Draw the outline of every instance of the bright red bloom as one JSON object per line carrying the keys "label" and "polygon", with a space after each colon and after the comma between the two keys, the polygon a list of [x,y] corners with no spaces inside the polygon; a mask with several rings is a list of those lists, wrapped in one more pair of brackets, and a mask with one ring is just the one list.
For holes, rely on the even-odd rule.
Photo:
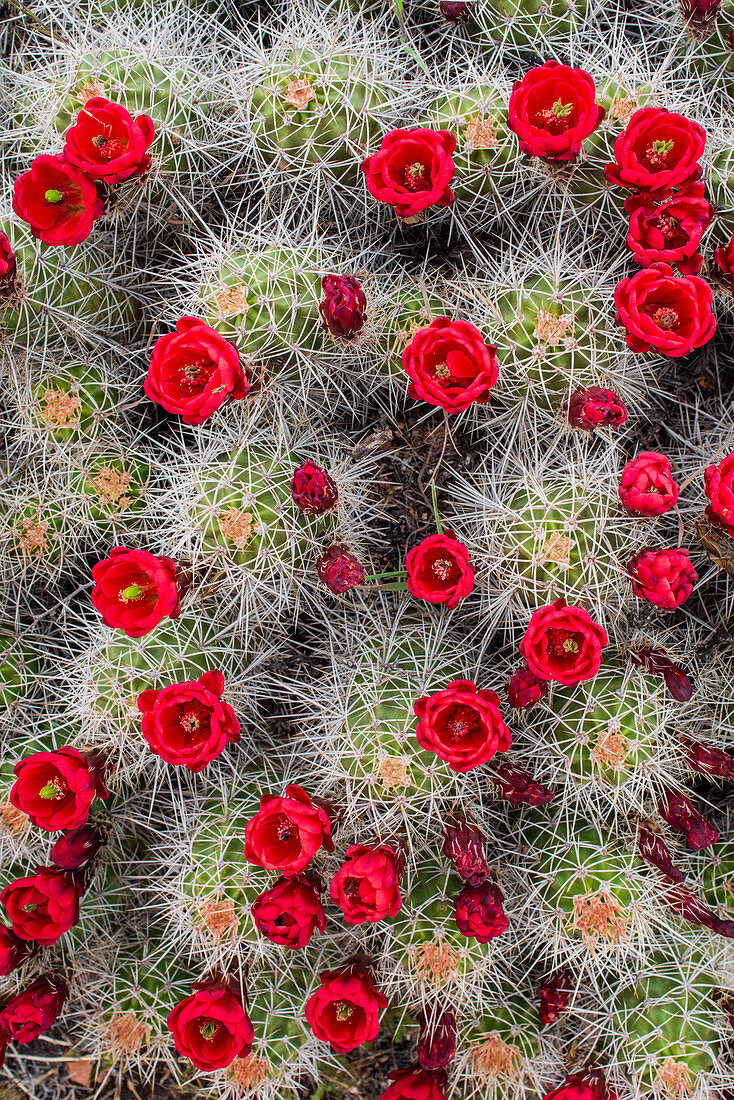
{"label": "bright red bloom", "polygon": [[170,413],[179,414],[185,424],[196,425],[203,423],[219,408],[233,400],[242,400],[249,392],[251,387],[242,369],[238,349],[212,328],[196,318],[186,316],[177,321],[175,333],[164,334],[155,342],[144,387],[146,395]]}
{"label": "bright red bloom", "polygon": [[334,508],[339,500],[338,487],[327,471],[308,460],[295,470],[291,482],[291,495],[294,502],[304,513],[316,515],[322,514]]}
{"label": "bright red bloom", "polygon": [[619,495],[623,505],[632,514],[653,516],[663,514],[671,509],[677,502],[680,488],[673,478],[670,460],[660,452],[646,451],[640,453],[623,468],[619,490]]}
{"label": "bright red bloom", "polygon": [[271,942],[290,948],[303,948],[309,943],[316,927],[322,932],[326,929],[326,919],[316,886],[305,877],[298,876],[289,878],[282,878],[256,899],[251,908],[252,917],[257,928]]}
{"label": "bright red bloom", "polygon": [[520,651],[527,661],[531,670],[540,678],[554,680],[566,685],[573,685],[596,676],[602,662],[602,650],[608,643],[608,635],[600,625],[594,622],[586,611],[580,607],[567,605],[565,599],[560,598],[553,603],[540,608],[532,616],[520,645]]}
{"label": "bright red bloom", "polygon": [[662,197],[699,179],[702,173],[699,163],[705,147],[707,131],[699,124],[679,114],[657,107],[643,107],[632,115],[625,130],[616,138],[614,148],[614,162],[606,165],[604,171],[609,181],[629,190],[644,192]]}
{"label": "bright red bloom", "polygon": [[597,386],[576,389],[570,396],[564,407],[564,411],[569,424],[576,428],[590,432],[600,426],[621,427],[628,418],[627,406],[613,391]]}
{"label": "bright red bloom", "polygon": [[321,988],[310,997],[305,1006],[305,1016],[316,1037],[330,1044],[334,1052],[345,1053],[355,1049],[363,1043],[375,1041],[379,1031],[379,1014],[387,1005],[387,1000],[374,986],[366,974],[355,965],[343,970],[326,971],[320,975]]}
{"label": "bright red bloom", "polygon": [[605,109],[595,103],[596,90],[594,80],[588,72],[550,60],[526,73],[522,80],[514,84],[509,103],[508,125],[518,136],[521,151],[529,155],[559,160],[570,160],[577,156],[585,139],[596,130],[604,118]]}
{"label": "bright red bloom", "polygon": [[498,752],[505,752],[510,746],[512,738],[499,710],[499,698],[495,693],[478,689],[474,682],[467,680],[455,680],[439,691],[428,697],[422,697],[414,703],[414,711],[419,720],[416,730],[416,737],[422,748],[434,752],[456,772],[465,772],[487,762]]}
{"label": "bright red bloom", "polygon": [[365,580],[366,574],[364,567],[350,551],[345,544],[335,544],[323,553],[318,559],[316,564],[318,577],[330,591],[337,595],[363,584]]}
{"label": "bright red bloom", "polygon": [[674,829],[685,834],[690,848],[694,850],[701,850],[719,841],[719,833],[700,813],[686,794],[664,785],[663,792],[657,799],[657,808],[662,818]]}
{"label": "bright red bloom", "polygon": [[53,751],[35,753],[19,761],[14,767],[15,781],[9,795],[12,805],[29,816],[33,824],[48,831],[72,829],[85,823],[95,796],[106,799],[109,793],[103,781],[100,768],[95,767],[76,749],[70,745]]}
{"label": "bright red bloom", "polygon": [[542,1100],[604,1100],[606,1094],[603,1088],[597,1088],[595,1084],[586,1080],[579,1075],[571,1075],[566,1078],[562,1084],[545,1095]]}
{"label": "bright red bloom", "polygon": [[510,924],[503,908],[503,895],[497,886],[486,880],[476,886],[466,885],[457,898],[455,916],[457,927],[462,934],[481,943],[487,943],[503,933]]}
{"label": "bright red bloom", "polygon": [[92,576],[96,584],[91,595],[92,601],[108,626],[123,630],[128,637],[141,637],[148,633],[166,616],[175,619],[180,615],[180,605],[176,563],[166,556],[156,556],[143,550],[134,550],[123,547],[113,547],[108,558],[97,563],[92,570]]}
{"label": "bright red bloom", "polygon": [[25,941],[16,936],[10,928],[0,925],[0,975],[6,975],[18,968],[29,958],[34,954],[37,949],[32,942]]}
{"label": "bright red bloom", "polygon": [[362,163],[368,190],[378,201],[394,205],[398,217],[409,218],[432,206],[445,206],[453,203],[455,196],[449,185],[455,174],[455,166],[452,156],[456,147],[456,138],[448,131],[419,128],[393,130],[383,137],[380,149]]}
{"label": "bright red bloom", "polygon": [[0,892],[0,902],[4,905],[14,933],[22,939],[35,941],[44,946],[54,943],[79,920],[79,889],[72,874],[54,868],[38,867],[35,875],[13,881]]}
{"label": "bright red bloom", "polygon": [[291,876],[300,874],[322,846],[328,851],[333,851],[330,819],[325,809],[314,803],[302,788],[296,785],[289,785],[283,797],[268,794],[261,796],[260,809],[247,824],[245,831],[245,856],[250,863]]}
{"label": "bright red bloom", "polygon": [[630,216],[627,243],[637,264],[645,268],[655,263],[675,264],[682,275],[696,275],[702,266],[703,257],[697,250],[704,232],[713,217],[713,208],[705,197],[705,185],[698,181],[661,203],[648,194],[632,196],[626,200],[625,207]]}
{"label": "bright red bloom", "polygon": [[508,704],[515,709],[530,710],[548,693],[548,682],[540,679],[525,665],[514,673],[505,687]]}
{"label": "bright red bloom", "polygon": [[403,869],[403,859],[389,844],[377,845],[352,845],[346,849],[344,862],[330,882],[330,899],[340,906],[348,924],[355,925],[383,920],[387,917],[394,917],[400,910],[402,903],[399,884]]}
{"label": "bright red bloom", "polygon": [[4,292],[8,290],[15,278],[17,267],[15,255],[10,243],[9,239],[5,233],[0,232],[0,290]]}
{"label": "bright red bloom", "polygon": [[729,288],[734,294],[734,233],[727,244],[716,248],[713,255],[716,264],[723,275],[727,277]]}
{"label": "bright red bloom", "polygon": [[209,1071],[229,1066],[238,1057],[246,1057],[251,1050],[254,1037],[254,1029],[241,998],[222,978],[194,984],[195,992],[174,1007],[168,1015],[167,1025],[174,1038],[176,1049],[199,1069]]}
{"label": "bright red bloom", "polygon": [[474,573],[470,563],[468,551],[465,545],[457,540],[452,530],[445,529],[443,533],[427,536],[407,554],[405,565],[407,572],[407,587],[409,592],[416,597],[431,603],[445,603],[449,609],[456,607],[461,600],[470,594],[474,586]]}
{"label": "bright red bloom", "polygon": [[322,289],[325,295],[318,308],[324,327],[333,335],[345,339],[351,339],[361,331],[365,323],[366,299],[360,283],[354,276],[345,276],[330,274],[322,277]]}
{"label": "bright red bloom", "polygon": [[79,244],[89,236],[95,219],[102,215],[105,207],[98,196],[95,184],[76,166],[67,162],[63,157],[43,154],[36,157],[32,163],[30,170],[17,178],[14,185],[13,209],[20,218],[29,224],[33,236],[50,245],[67,246]]}
{"label": "bright red bloom", "polygon": [[220,670],[204,673],[197,681],[189,681],[170,685],[160,690],[148,689],[140,694],[137,701],[138,708],[142,713],[142,733],[151,750],[168,763],[187,767],[190,771],[199,772],[222,753],[226,744],[238,742],[240,737],[240,725],[231,706],[220,699],[224,689],[224,677]]}
{"label": "bright red bloom", "polygon": [[452,414],[462,412],[475,402],[485,403],[490,399],[490,391],[497,381],[499,370],[495,347],[486,343],[480,331],[472,324],[464,320],[452,321],[448,316],[436,317],[428,326],[418,330],[402,353],[403,366],[411,381],[408,390],[409,397],[423,400]]}
{"label": "bright red bloom", "polygon": [[563,967],[544,979],[538,989],[539,1005],[539,1017],[541,1025],[545,1026],[555,1022],[561,1014],[567,1010],[570,996],[574,984],[572,975],[568,967]]}
{"label": "bright red bloom", "polygon": [[381,1095],[380,1100],[446,1100],[446,1093],[442,1077],[428,1071],[417,1065],[401,1070],[394,1070],[389,1075],[392,1083],[388,1087]]}
{"label": "bright red bloom", "polygon": [[152,119],[143,114],[134,119],[125,108],[102,97],[93,97],[86,101],[74,124],[66,131],[64,155],[69,162],[79,167],[88,177],[110,184],[115,184],[135,175],[140,175],[149,168],[151,162],[147,152],[156,135]]}
{"label": "bright red bloom", "polygon": [[698,579],[698,575],[690,560],[688,550],[681,548],[669,548],[667,549],[645,549],[636,554],[627,564],[626,568],[632,579],[632,585],[635,595],[659,607],[669,610],[674,610],[689,598]]}
{"label": "bright red bloom", "polygon": [[704,474],[705,482],[705,492],[711,503],[706,510],[707,514],[711,520],[726,527],[730,535],[734,538],[734,451],[720,461],[718,465],[711,465],[707,467]]}
{"label": "bright red bloom", "polygon": [[23,1044],[31,1042],[49,1030],[60,1014],[68,995],[68,985],[62,976],[52,973],[47,973],[40,976],[23,990],[12,998],[0,1013],[0,1032],[10,1041]]}
{"label": "bright red bloom", "polygon": [[102,834],[93,826],[86,824],[67,833],[56,841],[51,850],[50,861],[56,866],[64,870],[74,870],[89,862],[96,854],[104,842]]}
{"label": "bright red bloom", "polygon": [[656,263],[619,282],[614,295],[618,323],[626,328],[626,342],[633,351],[642,353],[653,350],[670,357],[682,357],[707,343],[716,331],[717,323],[712,311],[713,293],[711,287],[697,276],[677,276],[668,264]]}

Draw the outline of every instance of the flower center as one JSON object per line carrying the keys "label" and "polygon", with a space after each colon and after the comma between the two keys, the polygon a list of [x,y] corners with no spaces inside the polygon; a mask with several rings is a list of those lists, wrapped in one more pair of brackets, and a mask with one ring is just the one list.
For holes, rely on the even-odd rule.
{"label": "flower center", "polygon": [[35,903],[29,902],[22,907],[23,912],[30,913],[36,911],[39,906]]}
{"label": "flower center", "polygon": [[667,214],[661,214],[656,218],[657,225],[666,242],[676,235],[680,227],[678,221]]}
{"label": "flower center", "polygon": [[215,1037],[221,1027],[221,1022],[209,1019],[199,1026],[199,1030],[202,1037],[207,1041],[209,1041]]}
{"label": "flower center", "polygon": [[203,359],[201,360],[196,360],[183,364],[180,369],[183,384],[191,387],[195,386],[204,387],[214,371],[215,365],[211,360]]}
{"label": "flower center", "polygon": [[405,189],[411,193],[415,193],[427,190],[430,185],[430,178],[426,167],[420,162],[415,162],[404,168],[402,182]]}
{"label": "flower center", "polygon": [[650,167],[660,167],[664,165],[668,157],[668,154],[672,151],[674,143],[672,139],[670,140],[657,140],[653,141],[651,146],[646,150],[646,158]]}
{"label": "flower center", "polygon": [[573,110],[573,103],[564,104],[560,98],[554,102],[550,108],[545,108],[539,111],[536,117],[539,124],[553,135],[564,133],[569,128],[570,122],[570,116]]}
{"label": "flower center", "polygon": [[64,193],[57,189],[47,189],[44,195],[46,201],[51,204],[60,204],[64,199]]}
{"label": "flower center", "polygon": [[45,800],[55,800],[63,797],[67,789],[66,783],[61,779],[55,779],[45,784],[38,792],[39,797]]}
{"label": "flower center", "polygon": [[562,659],[568,656],[572,656],[578,654],[581,648],[579,639],[581,635],[564,629],[552,629],[549,631],[548,646],[549,650],[557,657]]}
{"label": "flower center", "polygon": [[658,327],[665,330],[669,330],[673,328],[678,324],[679,318],[677,313],[672,307],[659,307],[652,315],[652,320]]}
{"label": "flower center", "polygon": [[277,826],[277,833],[278,839],[282,842],[287,842],[291,840],[295,834],[296,831],[292,822],[286,816],[281,816]]}
{"label": "flower center", "polygon": [[454,564],[450,559],[440,558],[434,561],[431,566],[431,570],[436,577],[442,581],[446,581],[451,574]]}
{"label": "flower center", "polygon": [[126,146],[118,139],[109,137],[102,134],[97,134],[92,139],[92,144],[98,149],[103,150],[103,158],[108,161],[118,156],[125,151]]}
{"label": "flower center", "polygon": [[335,1010],[336,1019],[341,1022],[348,1020],[351,1016],[353,1012],[353,1005],[345,1001],[341,1001],[337,1003]]}
{"label": "flower center", "polygon": [[185,705],[180,721],[180,723],[186,732],[194,732],[198,730],[201,724],[198,707],[194,704]]}

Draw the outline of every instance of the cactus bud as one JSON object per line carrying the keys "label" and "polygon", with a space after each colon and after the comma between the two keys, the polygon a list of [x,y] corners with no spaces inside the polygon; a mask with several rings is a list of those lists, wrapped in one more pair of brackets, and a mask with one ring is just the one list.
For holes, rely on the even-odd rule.
{"label": "cactus bud", "polygon": [[344,276],[331,274],[322,277],[322,289],[325,295],[319,306],[319,311],[324,326],[332,335],[346,339],[351,339],[361,331],[365,322],[366,298],[359,282],[354,276]]}
{"label": "cactus bud", "polygon": [[721,0],[681,0],[681,11],[683,18],[692,30],[699,33],[707,31],[715,21],[721,8]]}
{"label": "cactus bud", "polygon": [[308,460],[295,470],[291,482],[291,495],[294,502],[304,513],[316,515],[324,513],[334,508],[338,501],[338,490],[337,485],[326,470]]}
{"label": "cactus bud", "polygon": [[646,647],[638,647],[630,650],[630,659],[637,665],[643,667],[648,674],[655,676],[662,676],[670,693],[677,701],[684,702],[689,700],[693,692],[693,686],[690,679],[681,667],[672,662],[663,650]]}
{"label": "cactus bud", "polygon": [[318,577],[330,591],[336,594],[340,594],[364,583],[366,574],[363,566],[349,550],[345,544],[335,544],[323,553],[316,562]]}
{"label": "cactus bud", "polygon": [[499,797],[507,801],[512,805],[525,804],[535,806],[547,805],[555,796],[555,792],[539,783],[527,772],[506,761],[499,764],[492,772],[489,777]]}
{"label": "cactus bud", "polygon": [[509,705],[516,709],[529,710],[533,707],[547,694],[548,688],[547,682],[538,678],[525,664],[514,673],[505,687]]}
{"label": "cactus bud", "polygon": [[465,0],[441,0],[439,6],[441,14],[446,22],[455,24],[466,23],[470,16],[472,8],[472,2]]}
{"label": "cactus bud", "polygon": [[4,233],[0,232],[0,292],[5,291],[11,291],[16,273],[16,258],[7,235]]}
{"label": "cactus bud", "polygon": [[689,798],[685,794],[667,787],[663,787],[663,797],[658,798],[658,810],[661,816],[672,828],[685,834],[689,845],[694,850],[700,850],[719,840],[719,833],[695,808]]}
{"label": "cactus bud", "polygon": [[625,423],[628,417],[628,409],[619,396],[611,390],[596,386],[585,388],[579,388],[572,393],[565,404],[563,410],[570,425],[583,431],[592,432],[599,426],[620,427]]}
{"label": "cactus bud", "polygon": [[459,931],[469,938],[474,938],[480,943],[486,943],[505,932],[509,925],[509,921],[503,909],[504,896],[496,885],[485,880],[476,886],[467,884],[456,899],[455,919]]}
{"label": "cactus bud", "polygon": [[648,863],[656,867],[669,879],[673,882],[682,882],[685,876],[673,863],[669,848],[663,839],[651,826],[641,824],[637,836],[637,850],[640,857]]}
{"label": "cactus bud", "polygon": [[35,943],[23,940],[17,936],[10,928],[0,925],[0,975],[7,975],[19,967],[39,949]]}
{"label": "cactus bud", "polygon": [[420,1033],[417,1049],[418,1062],[424,1070],[433,1071],[444,1069],[452,1060],[456,1051],[456,1021],[454,1013],[450,1010],[445,1010],[436,1019],[422,1011],[418,1018]]}
{"label": "cactus bud", "polygon": [[734,921],[722,920],[699,898],[690,890],[681,884],[676,884],[663,892],[661,896],[664,904],[668,909],[693,925],[705,927],[727,938],[734,938]]}
{"label": "cactus bud", "polygon": [[92,859],[104,843],[104,839],[97,829],[90,825],[84,825],[67,833],[56,841],[51,851],[50,858],[52,863],[65,870],[75,870]]}
{"label": "cactus bud", "polygon": [[683,744],[686,750],[688,764],[691,769],[700,774],[722,778],[734,781],[734,758],[722,750],[713,746],[706,745],[689,738],[683,738]]}
{"label": "cactus bud", "polygon": [[573,976],[568,967],[563,967],[544,979],[538,988],[539,1004],[539,1018],[542,1026],[553,1023],[558,1019],[559,1015],[567,1010],[573,983]]}
{"label": "cactus bud", "polygon": [[487,878],[490,873],[490,868],[485,856],[485,838],[478,825],[465,814],[458,812],[450,817],[444,825],[443,853],[450,859],[456,870],[463,880],[473,886],[477,886]]}

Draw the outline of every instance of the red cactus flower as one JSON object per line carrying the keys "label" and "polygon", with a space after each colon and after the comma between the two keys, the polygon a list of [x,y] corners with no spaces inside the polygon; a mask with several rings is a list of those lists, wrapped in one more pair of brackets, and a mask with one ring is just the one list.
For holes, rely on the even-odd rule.
{"label": "red cactus flower", "polygon": [[330,274],[322,277],[322,288],[324,297],[319,306],[319,312],[324,326],[332,335],[346,339],[351,339],[363,329],[365,321],[366,299],[360,283],[355,277]]}

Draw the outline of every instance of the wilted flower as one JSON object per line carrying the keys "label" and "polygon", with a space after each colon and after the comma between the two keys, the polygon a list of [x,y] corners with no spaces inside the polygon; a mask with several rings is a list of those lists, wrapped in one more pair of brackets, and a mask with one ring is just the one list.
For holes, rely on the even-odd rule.
{"label": "wilted flower", "polygon": [[682,882],[685,876],[673,863],[671,853],[663,838],[650,827],[642,825],[638,828],[637,841],[637,851],[641,858],[657,868],[668,878],[674,882]]}
{"label": "wilted flower", "polygon": [[316,564],[318,576],[330,591],[337,595],[364,584],[366,573],[364,567],[350,551],[346,545],[339,543],[332,546],[319,557]]}
{"label": "wilted flower", "polygon": [[56,841],[51,850],[50,859],[53,864],[65,870],[74,870],[89,862],[95,855],[104,842],[103,837],[97,828],[87,824],[68,832]]}
{"label": "wilted flower", "polygon": [[688,765],[695,771],[704,775],[714,776],[734,781],[734,757],[714,746],[704,744],[689,738],[683,738],[682,742],[686,750]]}
{"label": "wilted flower", "polygon": [[509,706],[516,709],[529,710],[539,702],[548,692],[548,681],[539,679],[526,664],[514,673],[505,687]]}
{"label": "wilted flower", "polygon": [[688,23],[692,30],[701,33],[708,30],[718,17],[721,7],[721,0],[680,0],[681,12],[684,20]]}
{"label": "wilted flower", "polygon": [[504,899],[500,888],[486,880],[475,886],[467,884],[457,898],[455,916],[457,927],[462,934],[481,943],[487,943],[503,933],[509,925],[509,921],[504,911],[503,904]]}
{"label": "wilted flower", "polygon": [[499,797],[513,805],[525,804],[535,806],[547,805],[555,796],[555,792],[536,781],[531,774],[507,761],[503,761],[495,766],[489,777]]}
{"label": "wilted flower", "polygon": [[545,1026],[554,1022],[558,1019],[559,1015],[567,1010],[570,995],[573,988],[573,976],[568,967],[563,967],[550,975],[542,981],[538,989],[539,1005],[539,1017],[541,1024]]}
{"label": "wilted flower", "polygon": [[291,482],[291,495],[294,502],[305,514],[322,514],[334,508],[338,501],[338,489],[335,482],[326,470],[308,460],[294,471]]}
{"label": "wilted flower", "polygon": [[441,0],[438,7],[446,22],[458,24],[467,22],[472,11],[473,3],[469,0]]}
{"label": "wilted flower", "polygon": [[451,815],[444,825],[443,853],[450,859],[456,870],[463,880],[474,886],[478,885],[487,878],[491,870],[485,855],[486,838],[476,823],[468,816],[460,811]]}
{"label": "wilted flower", "polygon": [[689,798],[683,793],[666,786],[661,797],[657,799],[658,811],[665,821],[674,829],[685,834],[689,845],[694,850],[700,850],[719,840],[719,833],[696,809]]}
{"label": "wilted flower", "polygon": [[447,1009],[434,1016],[422,1010],[418,1017],[420,1032],[417,1049],[418,1062],[424,1070],[433,1071],[444,1069],[452,1060],[456,1051],[456,1019],[454,1013]]}
{"label": "wilted flower", "polygon": [[598,386],[577,388],[570,396],[565,404],[564,411],[569,424],[573,427],[590,432],[601,426],[620,427],[625,423],[628,417],[627,407],[618,395],[612,391]]}
{"label": "wilted flower", "polygon": [[670,693],[678,701],[684,702],[690,700],[693,690],[693,686],[691,680],[681,667],[672,662],[663,650],[646,647],[635,647],[629,651],[630,659],[637,665],[643,667],[648,674],[662,676]]}

